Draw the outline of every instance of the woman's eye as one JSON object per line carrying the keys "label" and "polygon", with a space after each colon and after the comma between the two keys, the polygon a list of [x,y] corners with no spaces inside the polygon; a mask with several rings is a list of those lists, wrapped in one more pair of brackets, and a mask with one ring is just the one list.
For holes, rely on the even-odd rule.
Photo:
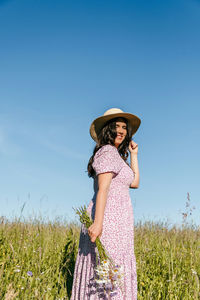
{"label": "woman's eye", "polygon": [[[121,127],[126,130],[128,128],[125,126]],[[116,128],[120,127],[120,126],[116,124],[115,128],[116,126]]]}

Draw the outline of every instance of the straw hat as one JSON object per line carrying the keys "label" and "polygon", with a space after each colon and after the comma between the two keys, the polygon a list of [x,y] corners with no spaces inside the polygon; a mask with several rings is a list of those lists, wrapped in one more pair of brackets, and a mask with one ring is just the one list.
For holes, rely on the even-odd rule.
{"label": "straw hat", "polygon": [[112,108],[108,110],[103,114],[104,115],[95,119],[92,123],[90,127],[90,134],[93,139],[97,142],[98,140],[98,136],[102,129],[106,123],[108,121],[114,118],[118,117],[122,117],[127,119],[131,130],[131,136],[133,136],[138,129],[140,125],[141,121],[138,117],[132,114],[124,112],[121,109],[117,108]]}

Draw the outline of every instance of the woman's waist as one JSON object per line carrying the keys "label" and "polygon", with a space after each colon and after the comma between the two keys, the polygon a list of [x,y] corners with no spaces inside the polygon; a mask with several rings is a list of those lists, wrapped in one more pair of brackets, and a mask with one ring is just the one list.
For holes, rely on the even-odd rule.
{"label": "woman's waist", "polygon": [[[129,196],[130,198],[130,189],[128,185],[120,185],[116,186],[110,186],[109,190],[108,191],[107,197],[120,197],[127,196],[125,197]],[[91,199],[95,199],[97,197],[98,193],[98,189],[94,189],[94,191],[93,198]]]}
{"label": "woman's waist", "polygon": [[[113,198],[112,195],[110,195],[108,194],[106,201],[105,209],[109,209],[114,210],[118,208],[123,208],[132,207],[132,204],[131,199],[129,194],[125,195],[124,194],[122,195],[118,194],[118,196]],[[97,198],[95,196],[90,202],[87,208],[88,211],[92,211],[90,210],[95,209],[96,205]]]}

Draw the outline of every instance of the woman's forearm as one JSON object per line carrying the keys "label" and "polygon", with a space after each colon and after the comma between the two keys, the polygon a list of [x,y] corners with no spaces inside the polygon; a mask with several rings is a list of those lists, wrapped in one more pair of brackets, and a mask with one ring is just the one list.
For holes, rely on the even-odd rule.
{"label": "woman's forearm", "polygon": [[101,235],[103,228],[104,211],[105,209],[107,199],[111,181],[113,176],[112,172],[106,172],[98,175],[98,190],[96,198],[95,218],[93,224],[88,228],[88,232],[91,238],[91,241],[94,242],[97,237]]}
{"label": "woman's forearm", "polygon": [[107,189],[99,189],[97,193],[96,202],[95,217],[94,222],[99,224],[101,227],[103,224],[104,212],[106,204],[107,199],[108,191]]}
{"label": "woman's forearm", "polygon": [[139,172],[138,159],[137,154],[133,153],[131,153],[130,155],[131,163],[130,161],[131,167],[131,168],[133,171],[135,176],[133,181],[130,186],[132,188],[138,188],[139,186],[140,175]]}

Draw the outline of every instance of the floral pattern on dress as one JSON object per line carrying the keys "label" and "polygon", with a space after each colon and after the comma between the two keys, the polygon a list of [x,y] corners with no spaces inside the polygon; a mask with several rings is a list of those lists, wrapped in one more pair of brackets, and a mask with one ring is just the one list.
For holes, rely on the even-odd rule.
{"label": "floral pattern on dress", "polygon": [[[98,175],[102,173],[109,172],[113,172],[113,177],[109,189],[104,214],[102,235],[100,239],[110,257],[114,260],[115,264],[122,265],[125,273],[124,280],[124,287],[125,295],[122,295],[120,288],[116,294],[110,298],[113,300],[137,300],[137,283],[136,260],[134,252],[134,223],[133,208],[129,192],[130,185],[134,179],[134,174],[132,170],[121,157],[116,147],[111,145],[105,145],[100,148],[94,156],[93,167],[96,173],[94,180],[94,196],[88,205],[87,210],[93,220],[95,216],[96,198],[98,190]],[[109,296],[102,294],[101,296],[98,292],[98,288],[94,280],[94,271],[96,260],[97,250],[95,244],[91,242],[86,227],[82,224],[81,229],[78,253],[75,266],[71,300],[93,300],[102,299],[107,300]]]}

